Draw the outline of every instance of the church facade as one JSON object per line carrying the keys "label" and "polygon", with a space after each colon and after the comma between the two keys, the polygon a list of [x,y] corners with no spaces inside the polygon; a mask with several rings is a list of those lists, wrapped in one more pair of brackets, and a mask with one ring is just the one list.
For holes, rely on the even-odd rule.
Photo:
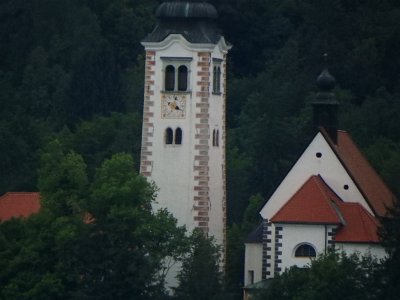
{"label": "church facade", "polygon": [[387,209],[393,205],[394,196],[360,151],[347,132],[337,129],[337,102],[332,91],[336,81],[325,69],[316,81],[320,90],[313,104],[315,124],[318,130],[311,142],[260,211],[263,220],[262,224],[251,233],[245,242],[245,294],[255,283],[271,278],[293,266],[304,267],[310,263],[310,259],[326,252],[331,248],[348,253],[370,254],[379,258],[385,257],[385,251],[381,245],[378,233],[379,225],[378,218],[386,215]]}

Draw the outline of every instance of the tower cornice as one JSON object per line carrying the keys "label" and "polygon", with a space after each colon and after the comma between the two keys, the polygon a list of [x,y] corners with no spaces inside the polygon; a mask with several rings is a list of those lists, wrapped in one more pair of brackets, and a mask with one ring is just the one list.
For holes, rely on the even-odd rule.
{"label": "tower cornice", "polygon": [[215,49],[215,47],[219,47],[219,50],[224,54],[228,53],[228,51],[233,47],[227,43],[224,37],[221,37],[218,43],[191,43],[184,38],[181,34],[169,34],[163,41],[159,42],[143,42],[141,43],[147,51],[161,51],[166,49],[170,47],[173,43],[178,43],[188,50],[197,52],[202,51],[211,51]]}

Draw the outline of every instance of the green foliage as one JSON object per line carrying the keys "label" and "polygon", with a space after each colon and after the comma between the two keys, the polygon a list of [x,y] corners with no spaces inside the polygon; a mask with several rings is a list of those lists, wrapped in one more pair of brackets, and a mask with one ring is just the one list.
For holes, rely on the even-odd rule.
{"label": "green foliage", "polygon": [[268,288],[260,293],[255,299],[264,299],[289,300],[306,299],[310,300],[317,299],[347,299],[351,300],[360,299],[380,299],[381,282],[376,278],[380,271],[380,265],[375,259],[369,256],[362,256],[355,254],[348,256],[343,253],[330,252],[311,261],[309,267],[301,269],[297,267],[293,267],[287,270],[281,275],[276,277]]}
{"label": "green foliage", "polygon": [[[91,120],[79,122],[73,130],[74,131],[64,130],[59,135],[59,139],[70,149],[72,149],[83,156],[85,161],[88,165],[88,173],[92,178],[96,167],[105,159],[109,158],[115,153],[123,152],[131,154],[135,160],[139,162],[141,141],[141,117],[137,114],[130,114],[112,113],[109,117],[95,116]],[[138,169],[139,166],[134,166]]]}
{"label": "green foliage", "polygon": [[88,181],[86,171],[86,166],[81,156],[71,152],[65,155],[58,140],[56,140],[48,145],[48,151],[42,154],[42,167],[39,171],[39,182],[38,186],[41,193],[42,199],[41,203],[44,209],[48,209],[54,214],[58,216],[70,215],[82,212],[82,199],[86,196],[86,192],[88,185]]}
{"label": "green foliage", "polygon": [[215,243],[212,238],[205,237],[203,232],[195,230],[192,235],[190,241],[190,250],[188,255],[182,261],[182,268],[177,277],[179,284],[175,291],[175,299],[196,300],[205,300],[220,299],[222,296],[222,275],[220,271],[220,249]]}
{"label": "green foliage", "polygon": [[104,161],[97,170],[93,180],[88,179],[84,162],[81,156],[72,152],[65,154],[60,143],[56,140],[50,144],[42,156],[43,165],[40,171],[40,189],[43,207],[40,213],[27,219],[12,220],[0,224],[0,256],[1,260],[0,281],[0,299],[155,299],[164,296],[164,262],[170,258],[177,260],[185,253],[187,245],[184,228],[178,227],[175,219],[165,211],[152,212],[151,207],[156,188],[135,172],[132,156],[125,154],[117,154]]}
{"label": "green foliage", "polygon": [[400,272],[399,274],[400,266],[400,208],[399,201],[397,200],[388,217],[380,219],[383,225],[380,232],[386,252],[388,253],[388,257],[384,263],[384,271],[381,279],[384,283],[381,299],[397,299],[399,292],[398,288],[400,283]]}
{"label": "green foliage", "polygon": [[247,207],[244,213],[243,220],[239,223],[235,223],[228,227],[227,234],[227,246],[226,269],[225,283],[233,298],[231,299],[242,299],[243,269],[243,264],[245,251],[244,244],[245,240],[249,233],[255,229],[261,222],[261,218],[258,211],[260,210],[265,201],[258,193],[257,195],[253,196],[248,200]]}

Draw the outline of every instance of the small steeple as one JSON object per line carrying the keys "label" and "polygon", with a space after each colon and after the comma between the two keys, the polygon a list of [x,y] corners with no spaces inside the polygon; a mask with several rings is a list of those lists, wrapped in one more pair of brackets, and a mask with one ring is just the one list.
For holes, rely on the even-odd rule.
{"label": "small steeple", "polygon": [[323,70],[317,78],[316,83],[319,90],[312,104],[313,105],[314,123],[314,127],[319,128],[324,128],[327,132],[335,144],[337,143],[338,117],[338,109],[339,103],[336,98],[333,92],[336,82],[335,78],[329,73],[327,66],[327,53],[324,54],[325,65]]}

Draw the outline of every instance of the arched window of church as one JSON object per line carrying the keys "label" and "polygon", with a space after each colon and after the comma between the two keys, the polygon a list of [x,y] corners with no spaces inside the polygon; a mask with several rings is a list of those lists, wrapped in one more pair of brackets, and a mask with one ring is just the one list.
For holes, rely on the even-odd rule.
{"label": "arched window of church", "polygon": [[168,91],[173,91],[175,88],[175,67],[171,65],[168,65],[165,70],[165,90]]}
{"label": "arched window of church", "polygon": [[182,129],[178,127],[175,132],[175,144],[177,145],[181,145],[182,143]]}
{"label": "arched window of church", "polygon": [[165,144],[167,144],[168,145],[173,143],[173,130],[171,128],[167,128],[165,132]]}
{"label": "arched window of church", "polygon": [[178,91],[187,91],[188,83],[188,68],[185,66],[183,65],[178,68]]}
{"label": "arched window of church", "polygon": [[308,244],[302,244],[298,246],[295,251],[295,257],[316,257],[316,252],[314,248],[314,247]]}

